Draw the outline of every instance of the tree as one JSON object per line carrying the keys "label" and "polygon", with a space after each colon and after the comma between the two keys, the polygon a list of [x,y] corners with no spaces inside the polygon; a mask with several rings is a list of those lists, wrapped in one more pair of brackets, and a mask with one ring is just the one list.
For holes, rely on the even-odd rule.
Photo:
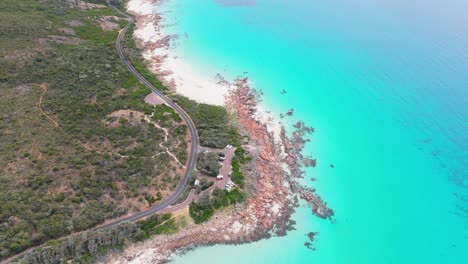
{"label": "tree", "polygon": [[49,238],[53,238],[65,233],[67,233],[65,218],[62,214],[55,214],[45,219],[40,220],[38,224],[39,228],[39,230],[43,233]]}

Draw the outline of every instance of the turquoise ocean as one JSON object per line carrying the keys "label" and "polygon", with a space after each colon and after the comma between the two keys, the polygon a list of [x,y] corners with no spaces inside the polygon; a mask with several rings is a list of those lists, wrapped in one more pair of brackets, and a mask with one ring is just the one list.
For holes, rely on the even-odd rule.
{"label": "turquoise ocean", "polygon": [[[277,116],[291,108],[295,109],[293,117],[283,120],[291,132],[293,123],[302,120],[317,129],[305,153],[317,158],[318,166],[308,171],[303,183],[313,186],[335,212],[336,223],[316,218],[305,204],[301,204],[292,218],[297,222],[296,229],[285,236],[237,246],[220,245],[197,249],[176,257],[173,263],[461,263],[468,262],[468,2],[459,0],[434,1],[372,0],[169,0],[156,8],[165,13],[165,31],[180,35],[176,48],[179,55],[196,68],[206,70],[207,74],[221,73],[229,79],[246,72],[256,88],[262,91],[264,103]],[[304,245],[309,231],[320,232],[313,244],[316,250],[307,249]]]}

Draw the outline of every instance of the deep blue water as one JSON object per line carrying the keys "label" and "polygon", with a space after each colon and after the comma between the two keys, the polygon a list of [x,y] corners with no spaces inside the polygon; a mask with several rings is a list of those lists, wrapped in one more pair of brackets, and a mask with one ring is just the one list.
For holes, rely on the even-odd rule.
{"label": "deep blue water", "polygon": [[[294,107],[294,117],[285,121],[287,126],[298,120],[303,120],[317,129],[306,152],[319,159],[317,168],[309,170],[305,183],[311,185],[310,176],[318,179],[313,185],[335,211],[336,223],[318,219],[311,214],[311,209],[304,204],[296,212],[297,229],[286,236],[240,246],[220,246],[198,249],[176,258],[175,263],[201,263],[207,260],[231,263],[468,263],[468,194],[467,190],[468,156],[468,2],[455,0],[439,1],[381,1],[359,0],[344,1],[288,0],[170,0],[157,8],[166,11],[167,31],[189,36],[179,40],[177,50],[187,61],[211,74],[219,72],[230,78],[247,71],[256,88],[263,90],[265,105],[278,114]],[[306,234],[311,231],[320,232],[313,251],[305,248]]]}

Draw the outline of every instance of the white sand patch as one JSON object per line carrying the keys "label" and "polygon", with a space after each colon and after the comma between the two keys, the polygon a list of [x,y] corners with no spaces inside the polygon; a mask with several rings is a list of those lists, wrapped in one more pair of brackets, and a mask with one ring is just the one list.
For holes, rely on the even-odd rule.
{"label": "white sand patch", "polygon": [[224,105],[226,96],[228,92],[228,86],[217,84],[215,77],[211,78],[207,77],[180,58],[170,52],[169,52],[168,56],[161,68],[163,70],[169,71],[173,73],[169,76],[171,82],[175,84],[176,91],[190,98],[199,102],[216,105]]}
{"label": "white sand patch", "polygon": [[155,3],[158,3],[159,1],[138,0],[130,0],[127,5],[127,10],[131,12],[137,13],[143,15],[149,15],[154,14]]}
{"label": "white sand patch", "polygon": [[[267,125],[267,128],[268,132],[273,134],[273,138],[276,143],[281,142],[281,136],[280,138],[282,128],[282,124],[278,121],[278,119],[274,117],[273,113],[267,110],[265,106],[260,103],[257,106],[257,110],[253,118]],[[282,147],[283,149],[283,144],[279,144],[277,145]]]}
{"label": "white sand patch", "polygon": [[[150,62],[150,69],[172,87],[179,93],[199,102],[216,105],[224,105],[226,100],[226,96],[232,84],[225,82],[220,82],[219,77],[214,72],[210,78],[210,74],[191,65],[178,56],[176,50],[170,41],[171,37],[162,30],[164,26],[164,17],[161,18],[157,13],[160,0],[130,0],[128,4],[128,10],[140,16],[144,16],[137,23],[138,27],[134,32],[134,36],[146,47],[151,47],[144,50],[143,57]],[[275,142],[281,142],[280,136],[282,125],[274,115],[270,112],[260,103],[257,107],[256,115],[251,117],[267,125],[268,131],[273,134]]]}
{"label": "white sand patch", "polygon": [[136,29],[134,33],[138,38],[144,42],[150,42],[154,41],[154,42],[163,37],[161,37],[161,36],[154,25],[150,23],[146,23],[148,24],[144,24],[144,26],[137,29]]}
{"label": "white sand patch", "polygon": [[[154,24],[158,19],[157,12],[157,8],[161,1],[131,0],[128,4],[128,10],[140,16],[145,16],[144,23],[138,23],[138,27],[134,30],[134,36],[142,42],[143,46],[148,47],[143,54],[143,57],[150,62],[151,70],[168,83],[179,93],[199,102],[204,103],[218,105],[224,105],[229,86],[223,84],[219,84],[215,74],[209,78],[207,74],[197,69],[178,56],[175,49],[171,48],[171,41],[165,43],[166,38],[171,37],[163,31],[161,25]],[[161,22],[164,23],[164,17]],[[154,19],[147,19],[152,17]]]}
{"label": "white sand patch", "polygon": [[281,207],[281,205],[279,203],[275,202],[271,207],[271,211],[275,214],[277,215],[278,214]]}
{"label": "white sand patch", "polygon": [[232,226],[228,228],[229,232],[231,232],[235,234],[239,233],[243,225],[240,222],[236,221],[232,224]]}

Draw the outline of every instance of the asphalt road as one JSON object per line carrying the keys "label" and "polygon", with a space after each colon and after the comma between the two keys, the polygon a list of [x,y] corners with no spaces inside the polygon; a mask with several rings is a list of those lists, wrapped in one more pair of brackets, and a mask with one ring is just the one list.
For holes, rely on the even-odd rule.
{"label": "asphalt road", "polygon": [[118,36],[116,44],[119,55],[124,63],[135,77],[156,94],[169,106],[173,108],[180,116],[187,126],[189,130],[191,140],[189,157],[184,174],[175,191],[171,196],[157,205],[139,213],[127,217],[101,226],[98,228],[113,226],[125,221],[135,221],[152,215],[164,209],[174,202],[183,194],[189,183],[191,177],[191,173],[195,167],[197,159],[199,140],[195,125],[192,120],[186,112],[163,93],[156,88],[137,71],[125,55],[122,43],[123,38],[128,29],[134,21],[133,17],[121,11],[113,5],[109,4],[114,10],[128,18],[128,23],[123,30],[121,30]]}
{"label": "asphalt road", "polygon": [[[198,153],[199,140],[195,125],[187,113],[179,106],[157,89],[138,72],[127,58],[125,55],[122,43],[123,38],[128,29],[134,21],[133,17],[123,12],[109,3],[109,6],[121,14],[128,18],[128,23],[123,30],[120,31],[116,42],[116,46],[120,57],[134,76],[162,99],[166,104],[174,109],[180,116],[187,126],[189,130],[191,140],[189,157],[183,177],[180,181],[174,193],[170,197],[163,201],[161,203],[146,210],[99,226],[91,229],[91,230],[95,230],[117,225],[126,221],[133,222],[148,217],[161,211],[178,200],[179,197],[183,194],[189,183],[191,177],[191,173],[195,167]],[[14,259],[18,259],[35,249],[42,246],[42,245],[25,250],[21,253],[4,260],[0,261],[1,264],[8,263]]]}

